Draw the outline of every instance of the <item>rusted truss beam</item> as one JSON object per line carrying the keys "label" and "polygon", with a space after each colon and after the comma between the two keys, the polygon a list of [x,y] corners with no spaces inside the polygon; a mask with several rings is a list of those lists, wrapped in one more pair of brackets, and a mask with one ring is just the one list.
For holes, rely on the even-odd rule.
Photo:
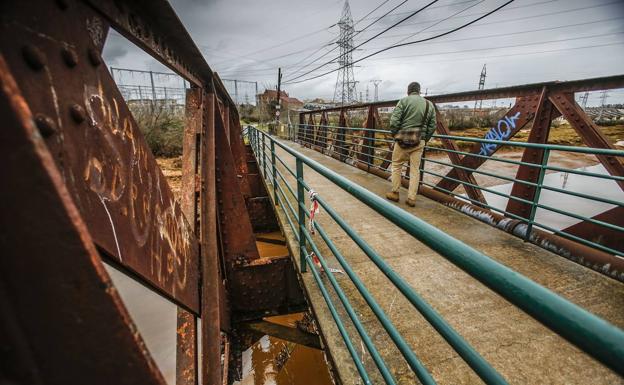
{"label": "rusted truss beam", "polygon": [[195,314],[199,314],[198,271],[199,255],[197,239],[183,214],[138,127],[100,56],[100,51],[109,24],[83,2],[50,2],[40,1],[35,8],[28,2],[2,3],[2,15],[11,15],[2,19],[0,45],[11,72],[19,81],[20,90],[33,114],[66,185],[99,249],[110,262],[131,273],[145,283]]}
{"label": "rusted truss beam", "polygon": [[113,377],[118,384],[143,384],[164,385],[165,381],[153,361],[102,264],[89,230],[66,184],[66,178],[57,166],[45,140],[45,126],[35,125],[36,117],[23,96],[2,55],[0,55],[0,115],[3,121],[0,133],[0,159],[3,166],[0,170],[0,200],[2,204],[0,250],[0,369],[0,382],[19,384],[109,384]]}
{"label": "rusted truss beam", "polygon": [[[562,82],[556,81],[537,83],[481,90],[477,90],[437,95],[427,96],[427,99],[435,103],[445,103],[467,101],[479,99],[483,100],[520,97],[527,96],[538,93],[546,86],[551,92],[576,92],[595,91],[618,88],[624,88],[624,75],[614,75],[605,77],[593,78]],[[351,105],[346,108],[350,109],[369,108],[369,106],[380,107],[394,107],[399,100],[390,100],[378,102]],[[323,112],[339,111],[345,107],[330,108],[306,111],[304,114],[313,114]]]}

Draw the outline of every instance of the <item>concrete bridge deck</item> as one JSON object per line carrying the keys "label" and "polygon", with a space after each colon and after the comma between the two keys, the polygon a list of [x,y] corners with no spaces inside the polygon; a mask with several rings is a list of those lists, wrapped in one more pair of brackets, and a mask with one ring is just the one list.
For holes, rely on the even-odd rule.
{"label": "concrete bridge deck", "polygon": [[[365,205],[306,166],[304,172],[306,182],[337,210],[340,215],[431,305],[488,361],[512,384],[624,384],[623,379],[529,316]],[[400,207],[531,279],[619,327],[624,329],[624,286],[620,283],[429,199],[419,196],[416,207],[411,208],[401,203]],[[321,211],[317,218],[400,332],[439,384],[474,384],[482,382],[459,356],[428,323],[329,216]],[[399,384],[419,383],[395,346],[346,275],[337,273],[336,277]],[[359,377],[311,273],[302,274],[302,281],[343,384],[360,384]],[[282,142],[382,197],[390,186],[389,182],[292,142]],[[372,360],[357,337],[355,329],[350,327],[349,332],[355,343],[374,383],[383,383]],[[282,209],[278,207],[277,212],[293,255],[298,256],[296,240],[284,217]],[[276,146],[277,155],[294,170],[295,159]],[[326,247],[320,248],[332,267],[340,267]],[[349,320],[335,296],[334,300],[344,320]],[[281,173],[288,177],[290,185],[294,186],[294,179],[282,168]],[[320,236],[316,235],[318,245],[325,246]],[[402,203],[407,191],[401,191]],[[324,276],[326,286],[331,287]]]}

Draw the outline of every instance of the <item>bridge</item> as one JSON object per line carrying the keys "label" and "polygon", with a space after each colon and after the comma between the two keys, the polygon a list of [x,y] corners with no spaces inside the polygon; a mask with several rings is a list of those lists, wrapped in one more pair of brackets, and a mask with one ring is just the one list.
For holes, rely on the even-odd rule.
{"label": "bridge", "polygon": [[[265,334],[322,350],[335,384],[624,383],[623,151],[616,149],[574,100],[574,93],[624,87],[624,75],[565,82],[551,82],[427,97],[437,105],[437,134],[426,146],[421,165],[420,194],[414,209],[384,200],[392,142],[384,113],[396,100],[302,112],[297,126],[281,138],[252,127],[242,130],[236,104],[166,1],[65,1],[3,2],[0,41],[0,112],[5,126],[0,132],[1,185],[0,290],[0,382],[44,384],[231,384],[241,379],[242,353]],[[176,199],[100,54],[110,29],[114,29],[188,81],[181,194]],[[114,269],[175,308],[174,378],[165,375],[158,353],[111,274]],[[492,98],[515,98],[516,102],[483,137],[452,136],[444,119],[443,103]],[[561,115],[568,121],[585,146],[562,146],[548,142],[551,121]],[[311,327],[293,328],[277,324],[268,317],[298,312],[311,313]],[[563,161],[571,157],[593,159],[591,167],[575,167]],[[522,152],[518,157],[505,156],[504,146]],[[567,188],[574,185],[593,186],[588,190]],[[552,182],[553,177],[562,179],[568,187]]]}

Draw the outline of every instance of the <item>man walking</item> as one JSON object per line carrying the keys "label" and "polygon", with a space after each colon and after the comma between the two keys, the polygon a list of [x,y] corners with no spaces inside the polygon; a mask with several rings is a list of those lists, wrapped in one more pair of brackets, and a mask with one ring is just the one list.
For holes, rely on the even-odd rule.
{"label": "man walking", "polygon": [[414,207],[420,174],[419,165],[425,141],[429,140],[436,127],[436,116],[433,104],[420,96],[420,84],[414,81],[408,85],[408,96],[401,99],[393,111],[390,122],[390,128],[395,141],[392,156],[392,173],[391,178],[392,190],[386,194],[386,198],[395,202],[399,202],[399,189],[401,185],[401,173],[404,162],[409,160],[410,166],[410,178],[406,205]]}

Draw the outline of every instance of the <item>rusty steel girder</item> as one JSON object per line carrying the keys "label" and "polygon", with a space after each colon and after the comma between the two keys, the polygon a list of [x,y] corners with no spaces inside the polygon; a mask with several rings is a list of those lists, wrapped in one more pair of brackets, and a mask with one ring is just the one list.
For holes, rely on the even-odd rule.
{"label": "rusty steel girder", "polygon": [[41,2],[35,7],[25,2],[15,2],[9,6],[3,5],[3,14],[11,14],[11,21],[2,23],[0,40],[5,60],[18,79],[20,89],[31,110],[67,187],[83,217],[95,242],[110,261],[131,271],[147,283],[194,313],[199,314],[198,277],[198,243],[139,129],[100,57],[100,51],[108,30],[108,23],[85,4],[76,1],[68,10],[53,2]]}
{"label": "rusty steel girder", "polygon": [[[539,94],[545,86],[553,93],[559,92],[566,93],[575,92],[596,91],[608,89],[620,88],[624,87],[624,75],[616,75],[604,77],[585,79],[561,82],[556,81],[537,83],[513,86],[461,92],[437,95],[430,95],[426,98],[434,103],[446,103],[466,101],[524,97]],[[393,107],[397,105],[398,100],[387,100],[378,102],[359,104],[349,106],[349,108],[362,108],[371,106],[382,107]],[[344,107],[336,107],[317,110],[306,111],[305,114],[314,114],[322,111],[329,112],[341,111]]]}
{"label": "rusty steel girder", "polygon": [[[535,143],[546,144],[550,132],[551,120],[561,115],[548,99],[548,90],[545,86],[540,95],[540,99],[538,105],[529,135],[528,142]],[[535,196],[536,187],[515,181],[512,187],[511,195],[532,202]],[[506,209],[507,212],[529,219],[532,205],[513,199],[509,199]],[[518,167],[516,179],[537,184],[539,172],[539,168],[523,164]],[[521,160],[524,163],[531,163],[537,165],[541,165],[544,154],[544,149],[525,148]]]}
{"label": "rusty steel girder", "polygon": [[29,100],[23,96],[4,58],[0,54],[0,115],[4,121],[0,133],[0,179],[0,200],[2,204],[0,248],[0,376],[0,382],[9,384],[70,384],[74,383],[107,384],[114,378],[117,384],[142,384],[165,385],[164,380],[124,306],[101,261],[89,229],[60,169],[48,146],[45,130],[38,124],[36,115],[29,107]]}

